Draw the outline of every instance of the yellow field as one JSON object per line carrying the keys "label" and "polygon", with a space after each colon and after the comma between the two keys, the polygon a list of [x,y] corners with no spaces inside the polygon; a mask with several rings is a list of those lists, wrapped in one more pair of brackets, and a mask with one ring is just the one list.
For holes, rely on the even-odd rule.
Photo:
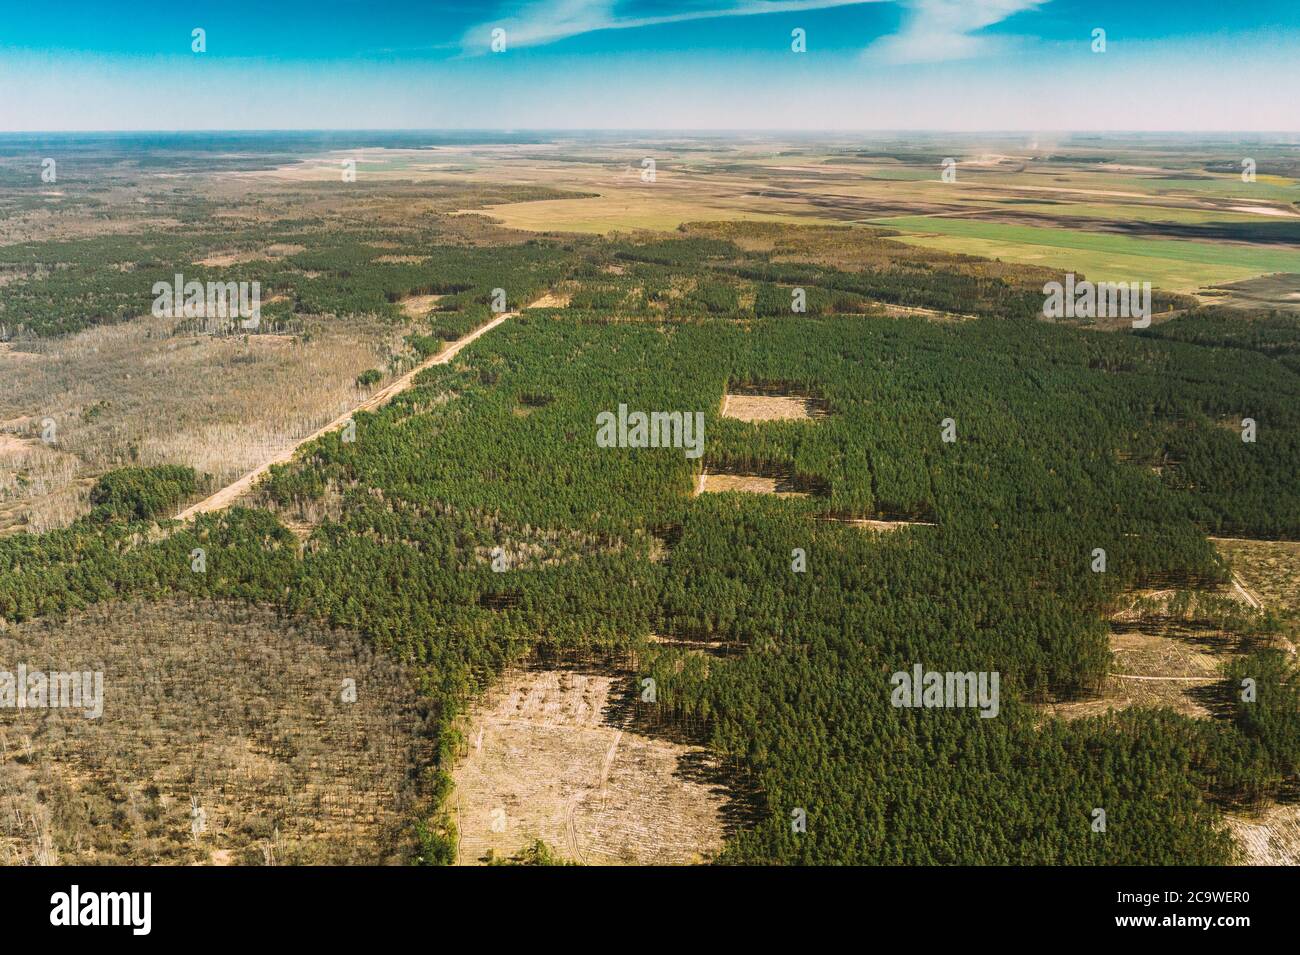
{"label": "yellow field", "polygon": [[650,193],[601,195],[595,198],[547,200],[490,206],[474,211],[486,214],[506,227],[532,231],[565,231],[600,234],[636,230],[672,231],[685,222],[709,219],[738,219],[760,221],[782,221],[826,224],[832,220],[801,215],[751,211],[723,202],[695,201],[661,197]]}

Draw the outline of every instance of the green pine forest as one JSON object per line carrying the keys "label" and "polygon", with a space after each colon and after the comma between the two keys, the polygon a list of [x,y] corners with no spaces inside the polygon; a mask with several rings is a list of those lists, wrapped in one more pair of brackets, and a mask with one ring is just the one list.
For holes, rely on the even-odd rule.
{"label": "green pine forest", "polygon": [[[441,804],[461,745],[454,721],[507,664],[529,657],[618,661],[657,683],[655,704],[626,691],[645,726],[702,740],[722,759],[743,814],[717,862],[741,864],[1217,864],[1235,861],[1222,812],[1294,793],[1300,761],[1300,684],[1268,614],[1231,620],[1247,651],[1225,674],[1214,720],[1145,708],[1069,721],[1046,717],[1038,704],[1095,695],[1110,664],[1108,616],[1123,594],[1145,587],[1213,588],[1229,578],[1206,536],[1300,538],[1300,324],[1293,318],[1198,308],[1144,331],[1104,332],[1042,321],[1039,286],[957,268],[848,270],[793,261],[690,229],[671,237],[551,238],[503,247],[423,246],[424,264],[368,266],[380,251],[348,236],[265,266],[268,284],[296,282],[285,311],[388,314],[406,294],[444,294],[413,346],[427,352],[489,320],[492,288],[504,288],[512,306],[563,288],[569,304],[515,316],[376,412],[357,416],[355,442],[329,434],[273,473],[251,504],[179,525],[164,516],[197,489],[186,469],[133,469],[106,477],[95,490],[95,512],[63,531],[0,538],[0,618],[17,622],[130,595],[237,599],[354,630],[414,667],[439,715],[439,764],[426,768],[427,810],[413,822],[423,863],[450,862],[455,834]],[[919,663],[934,671],[999,671],[1001,712],[891,707],[889,675]],[[600,448],[595,416],[617,408],[705,413],[704,456],[695,461],[676,448]],[[42,310],[57,289],[12,292],[8,316],[56,333],[137,310],[139,284],[103,287],[79,317]],[[724,395],[739,388],[813,396],[826,413],[810,420],[749,423],[719,416]],[[700,469],[778,476],[805,495],[692,494]],[[283,521],[302,504],[333,494],[342,502],[301,549]],[[883,535],[846,522],[859,517],[926,522]],[[961,312],[961,320],[886,315],[882,304]],[[1236,686],[1256,679],[1258,701],[1241,703]],[[794,289],[805,289],[807,311],[790,311]],[[1242,418],[1256,421],[1256,441],[1242,441]],[[1092,831],[1093,809],[1105,808],[1106,832]],[[488,554],[499,548],[510,568],[497,573]],[[723,646],[720,653],[691,652],[690,641]],[[1106,572],[1092,570],[1094,549],[1105,549]],[[790,826],[792,811],[806,812],[806,832]],[[196,547],[205,552],[205,572],[191,570]],[[796,548],[806,554],[806,571],[791,570]],[[74,281],[58,270],[40,282]]]}

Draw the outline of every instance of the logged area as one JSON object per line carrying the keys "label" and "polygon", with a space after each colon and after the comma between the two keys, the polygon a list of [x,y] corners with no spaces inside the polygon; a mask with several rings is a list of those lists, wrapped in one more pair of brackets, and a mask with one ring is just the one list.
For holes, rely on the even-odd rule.
{"label": "logged area", "polygon": [[[409,133],[361,137],[353,150],[312,134],[267,134],[217,145],[197,134],[157,143],[88,135],[56,194],[29,180],[30,146],[0,142],[0,853],[12,863],[560,865],[1143,865],[1294,864],[1300,774],[1300,319],[1295,310],[1294,164],[1281,147],[1260,146],[1261,189],[1243,192],[1234,145],[1117,137],[1038,148],[968,139],[526,137],[487,143]],[[1087,298],[1109,279],[1149,279],[1146,298],[1121,299]],[[224,288],[259,299],[248,315],[220,307]],[[1085,291],[1054,313],[1052,287]]]}
{"label": "logged area", "polygon": [[607,675],[570,670],[507,672],[469,716],[465,727],[466,751],[454,773],[454,820],[460,835],[457,863],[466,864],[513,858],[540,840],[565,860],[588,864],[688,864],[706,861],[721,851],[726,793],[704,747],[650,737],[628,723],[627,707],[619,707],[620,684],[627,684],[631,674]]}
{"label": "logged area", "polygon": [[433,750],[425,710],[409,674],[388,657],[374,654],[354,635],[284,618],[268,610],[221,601],[103,603],[89,610],[9,628],[0,638],[4,660],[32,660],[32,672],[98,673],[98,694],[83,692],[79,706],[42,713],[0,708],[0,797],[6,809],[0,822],[0,845],[5,864],[80,865],[385,863],[401,861],[415,852],[403,821],[427,799],[419,780]]}

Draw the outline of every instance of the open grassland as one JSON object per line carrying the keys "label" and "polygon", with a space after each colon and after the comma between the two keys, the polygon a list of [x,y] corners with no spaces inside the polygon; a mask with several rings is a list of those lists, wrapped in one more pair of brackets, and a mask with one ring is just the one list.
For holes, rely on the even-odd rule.
{"label": "open grassland", "polygon": [[1296,271],[1300,266],[1300,253],[1294,250],[1232,244],[1215,244],[1144,239],[1063,229],[1045,229],[985,222],[971,218],[929,217],[896,217],[874,220],[872,224],[914,232],[924,231],[938,234],[1083,251],[1108,252],[1129,257],[1168,259],[1203,265],[1222,265],[1257,271]]}
{"label": "open grassland", "polygon": [[992,258],[1061,271],[1074,271],[1092,281],[1149,282],[1156,288],[1193,293],[1205,285],[1236,281],[1259,274],[1259,270],[1143,256],[1130,256],[1109,252],[1048,246],[968,236],[957,236],[932,233],[900,236],[899,241],[920,247],[956,254]]}
{"label": "open grassland", "polygon": [[[1041,217],[1064,228],[1071,228],[1077,222],[1083,227],[1108,221],[1113,227],[1128,224],[1167,224],[1197,226],[1226,225],[1259,229],[1266,235],[1269,224],[1268,214],[1182,205],[1175,199],[1152,200],[1079,202],[1066,197],[1038,201],[991,196],[979,198],[979,218],[991,221],[1030,217]],[[1279,207],[1275,218],[1300,218],[1300,212],[1290,213]]]}
{"label": "open grassland", "polygon": [[1285,273],[1259,277],[1206,290],[1199,293],[1202,298],[1221,302],[1245,309],[1286,311],[1293,313],[1300,312],[1300,273]]}

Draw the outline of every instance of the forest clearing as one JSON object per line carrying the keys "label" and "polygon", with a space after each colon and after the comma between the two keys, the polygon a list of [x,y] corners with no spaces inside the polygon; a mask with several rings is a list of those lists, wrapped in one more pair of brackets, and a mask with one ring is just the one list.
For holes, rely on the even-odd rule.
{"label": "forest clearing", "polygon": [[527,670],[507,672],[469,716],[465,728],[466,750],[453,773],[458,864],[478,864],[489,858],[509,858],[540,838],[565,860],[587,864],[632,864],[681,865],[706,861],[722,848],[724,795],[721,783],[710,775],[705,749],[650,737],[631,728],[618,714],[616,681],[627,678],[574,670]]}

